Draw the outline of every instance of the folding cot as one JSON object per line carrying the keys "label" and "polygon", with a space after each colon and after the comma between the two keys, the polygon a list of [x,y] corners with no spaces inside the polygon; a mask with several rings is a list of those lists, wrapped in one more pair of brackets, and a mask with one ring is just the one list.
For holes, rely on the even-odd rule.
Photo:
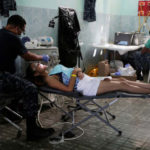
{"label": "folding cot", "polygon": [[[77,92],[65,92],[47,87],[40,87],[39,90],[39,94],[44,97],[48,100],[63,112],[68,116],[72,118],[73,122],[72,126],[61,134],[65,135],[68,132],[77,127],[88,120],[94,116],[98,118],[98,119],[118,133],[118,135],[122,135],[122,131],[118,129],[110,123],[109,118],[108,120],[108,115],[112,117],[112,119],[115,119],[115,115],[112,114],[108,111],[106,109],[113,104],[118,101],[119,98],[150,98],[150,94],[132,94],[119,91],[115,92],[108,93],[97,96],[83,96],[81,93]],[[76,99],[76,106],[78,107],[75,107],[69,111],[68,112],[64,111],[61,107],[58,106],[47,97],[44,94],[43,96],[43,92],[45,93],[56,94],[64,96],[71,97]],[[74,114],[73,112],[78,110],[81,109],[88,112],[90,114],[78,122],[76,124],[74,121]],[[107,103],[103,106],[101,106],[93,99],[102,99],[106,98],[114,98],[111,102]],[[97,108],[95,111],[94,109],[94,111],[87,107],[87,103],[88,104],[91,103],[98,107]],[[104,117],[103,117],[99,114],[103,113],[104,115]]]}

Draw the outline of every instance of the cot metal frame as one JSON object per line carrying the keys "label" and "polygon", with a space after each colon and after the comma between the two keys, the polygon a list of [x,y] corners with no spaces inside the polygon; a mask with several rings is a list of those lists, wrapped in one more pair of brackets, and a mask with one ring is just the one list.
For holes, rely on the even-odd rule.
{"label": "cot metal frame", "polygon": [[[119,100],[119,98],[150,98],[150,94],[132,94],[119,91],[115,92],[112,92],[100,95],[101,96],[84,96],[82,95],[78,92],[65,92],[47,87],[40,87],[39,90],[39,94],[46,99],[53,105],[59,109],[66,115],[72,119],[72,126],[68,129],[64,131],[63,131],[62,135],[64,135],[68,132],[79,126],[83,123],[90,119],[90,118],[95,117],[100,121],[104,123],[104,124],[112,129],[119,134],[116,135],[122,136],[121,135],[122,133],[123,132],[109,122],[111,121],[110,120],[108,116],[112,117],[111,118],[111,119],[115,119],[116,116],[110,113],[107,109],[108,108]],[[75,98],[76,102],[76,107],[73,107],[71,106],[72,109],[67,112],[62,108],[56,105],[55,101],[51,101],[49,98],[44,95],[43,96],[43,92],[47,93],[56,94],[69,97]],[[89,115],[84,117],[84,118],[77,122],[75,122],[74,115],[75,112],[80,109],[85,111],[89,113]],[[97,99],[105,99],[108,98],[115,98],[109,102],[108,102],[103,106],[102,106],[95,101]],[[97,108],[96,110],[93,110],[86,106],[90,103],[94,104]],[[105,114],[103,116],[103,118],[101,114]],[[70,107],[69,105],[68,109]]]}

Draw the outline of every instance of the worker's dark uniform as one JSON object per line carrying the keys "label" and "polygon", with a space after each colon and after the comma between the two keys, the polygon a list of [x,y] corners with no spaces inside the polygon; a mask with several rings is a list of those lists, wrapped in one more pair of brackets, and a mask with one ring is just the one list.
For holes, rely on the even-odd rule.
{"label": "worker's dark uniform", "polygon": [[34,117],[37,115],[38,107],[38,92],[36,87],[34,84],[15,74],[16,70],[15,65],[15,60],[18,55],[20,55],[20,56],[26,53],[27,53],[27,49],[25,47],[22,43],[19,37],[14,34],[11,32],[5,29],[1,29],[0,32],[0,92],[5,93],[17,92],[21,93],[23,101],[23,108],[24,116],[27,117]]}

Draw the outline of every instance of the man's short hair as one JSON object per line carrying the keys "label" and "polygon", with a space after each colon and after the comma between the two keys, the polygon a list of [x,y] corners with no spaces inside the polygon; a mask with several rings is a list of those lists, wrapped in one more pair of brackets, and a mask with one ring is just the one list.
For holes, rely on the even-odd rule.
{"label": "man's short hair", "polygon": [[26,23],[25,19],[19,15],[13,15],[8,19],[7,24],[7,25],[11,25],[18,26],[22,29]]}

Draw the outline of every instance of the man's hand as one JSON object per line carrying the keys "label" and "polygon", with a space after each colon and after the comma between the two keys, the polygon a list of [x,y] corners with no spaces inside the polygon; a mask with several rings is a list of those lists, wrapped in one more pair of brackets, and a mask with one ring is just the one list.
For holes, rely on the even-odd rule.
{"label": "man's hand", "polygon": [[81,71],[80,70],[77,74],[77,75],[80,80],[83,79],[84,75],[85,74]]}
{"label": "man's hand", "polygon": [[74,68],[73,72],[72,73],[72,74],[76,74],[76,76],[78,72],[83,70],[80,69],[82,68]]}
{"label": "man's hand", "polygon": [[84,77],[84,73],[82,72],[81,68],[74,68],[73,72],[72,73],[72,74],[76,74],[79,79],[82,79]]}

